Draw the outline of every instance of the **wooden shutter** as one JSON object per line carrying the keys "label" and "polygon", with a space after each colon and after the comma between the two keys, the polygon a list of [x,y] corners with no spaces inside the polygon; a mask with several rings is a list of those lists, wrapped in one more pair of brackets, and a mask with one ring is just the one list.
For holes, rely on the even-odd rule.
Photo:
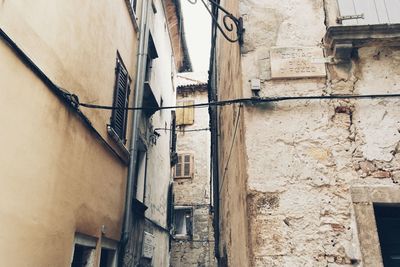
{"label": "wooden shutter", "polygon": [[[180,108],[177,108],[176,111],[176,124],[179,125],[184,125],[184,109]],[[178,101],[177,106],[183,106],[183,102],[179,102]]]}
{"label": "wooden shutter", "polygon": [[[190,125],[194,123],[194,107],[189,107],[191,108],[185,108],[184,111],[184,124],[186,125]],[[194,103],[193,99],[192,101],[185,101],[185,106],[189,106],[194,104]]]}
{"label": "wooden shutter", "polygon": [[[128,101],[130,90],[129,91],[130,83],[130,79],[127,71],[120,60],[117,58],[116,75],[116,80],[114,92],[114,101],[113,106],[119,108],[128,108]],[[126,109],[114,109],[112,113],[111,122],[111,126],[114,130],[118,136],[125,144],[126,140],[125,139],[126,133],[127,115],[128,113]]]}
{"label": "wooden shutter", "polygon": [[[177,125],[190,125],[194,123],[194,109],[193,107],[189,107],[187,108],[177,108],[176,111],[176,121]],[[177,103],[177,106],[187,106],[194,105],[194,101],[193,100],[190,100],[186,101],[181,101]]]}
{"label": "wooden shutter", "polygon": [[175,166],[175,178],[179,178],[182,177],[182,161],[183,155],[179,154],[178,155],[178,161],[176,165]]}
{"label": "wooden shutter", "polygon": [[178,162],[175,166],[175,178],[193,178],[193,167],[194,159],[192,154],[178,154]]}

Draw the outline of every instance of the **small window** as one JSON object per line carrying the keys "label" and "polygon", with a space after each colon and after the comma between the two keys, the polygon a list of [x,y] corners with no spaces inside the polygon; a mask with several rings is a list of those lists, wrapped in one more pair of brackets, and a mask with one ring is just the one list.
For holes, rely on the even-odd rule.
{"label": "small window", "polygon": [[90,267],[94,266],[95,254],[96,240],[97,242],[96,238],[88,236],[81,234],[76,234],[74,242],[74,247],[72,260],[71,267]]}
{"label": "small window", "polygon": [[400,22],[400,0],[338,0],[338,4],[340,12],[340,16],[337,20],[344,25],[358,25],[375,24],[398,23]]}
{"label": "small window", "polygon": [[376,221],[377,227],[381,250],[384,266],[400,266],[400,206],[391,204],[375,204],[374,207]]}
{"label": "small window", "polygon": [[176,179],[181,178],[193,178],[193,172],[194,158],[192,154],[178,154],[178,161],[176,165],[175,166],[175,177]]}
{"label": "small window", "polygon": [[192,100],[188,100],[186,101],[181,101],[177,103],[177,106],[182,106],[186,108],[177,108],[176,111],[176,122],[178,126],[187,125],[192,125],[194,122],[194,107],[185,107],[194,105],[194,101]]}
{"label": "small window", "polygon": [[130,86],[131,80],[127,71],[122,61],[118,54],[116,65],[116,78],[114,92],[114,96],[113,107],[121,109],[113,109],[110,122],[110,126],[119,139],[125,144],[126,142],[126,133],[128,112],[127,109],[122,109],[128,107],[128,103],[130,91]]}
{"label": "small window", "polygon": [[174,212],[174,223],[175,229],[174,233],[176,238],[183,238],[187,239],[192,237],[192,231],[193,217],[192,208],[182,207],[175,207]]}
{"label": "small window", "polygon": [[134,13],[135,15],[136,13],[137,0],[129,0],[130,6],[132,9]]}
{"label": "small window", "polygon": [[101,250],[100,261],[99,267],[116,267],[117,261],[117,242],[112,240],[107,239],[103,237],[102,240]]}

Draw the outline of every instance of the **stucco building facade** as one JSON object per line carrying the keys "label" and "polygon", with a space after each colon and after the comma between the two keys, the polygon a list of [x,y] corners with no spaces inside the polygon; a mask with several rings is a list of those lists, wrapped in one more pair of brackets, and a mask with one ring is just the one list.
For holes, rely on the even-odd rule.
{"label": "stucco building facade", "polygon": [[[34,1],[1,1],[0,6],[0,79],[2,95],[0,102],[3,111],[0,120],[5,130],[2,136],[0,159],[0,175],[2,182],[0,197],[0,257],[4,266],[118,266],[150,266],[169,266],[169,227],[167,223],[167,192],[172,181],[170,132],[155,132],[158,127],[169,128],[173,120],[173,111],[157,110],[164,105],[172,106],[176,103],[175,74],[178,69],[190,69],[190,62],[184,48],[178,8],[161,0],[149,1],[120,1],[107,2],[87,1]],[[141,110],[127,111],[126,107],[145,107]]]}
{"label": "stucco building facade", "polygon": [[[351,1],[351,6],[346,5],[346,1],[221,1],[221,5],[238,17],[242,17],[245,29],[243,44],[229,43],[220,34],[216,35],[212,61],[211,92],[221,100],[244,98],[241,104],[225,105],[217,108],[217,115],[213,118],[218,129],[217,133],[218,160],[219,200],[214,203],[219,204],[217,241],[219,261],[222,266],[384,266],[397,266],[398,244],[394,240],[398,236],[399,172],[399,99],[397,95],[399,91],[400,59],[399,4],[377,1]],[[377,98],[357,98],[358,95],[384,95]],[[292,100],[277,101],[276,97],[288,97]],[[354,96],[336,99],[337,95]]]}
{"label": "stucco building facade", "polygon": [[[189,108],[176,111],[177,119],[177,148],[178,162],[175,166],[173,187],[174,201],[174,220],[173,237],[171,251],[171,266],[177,267],[182,266],[216,266],[214,254],[214,245],[212,221],[212,201],[210,177],[210,137],[208,112],[206,108]],[[188,73],[178,73],[177,105],[186,105],[204,103],[208,102],[207,87],[207,75],[202,73],[190,72]]]}

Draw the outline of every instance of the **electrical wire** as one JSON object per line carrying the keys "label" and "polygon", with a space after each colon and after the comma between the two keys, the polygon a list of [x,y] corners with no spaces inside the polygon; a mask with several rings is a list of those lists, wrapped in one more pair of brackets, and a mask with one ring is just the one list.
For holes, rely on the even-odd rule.
{"label": "electrical wire", "polygon": [[222,188],[225,180],[225,176],[227,172],[228,168],[228,167],[232,153],[233,149],[233,145],[234,145],[236,139],[238,126],[240,118],[242,105],[240,105],[239,108],[239,110],[236,118],[234,132],[232,140],[228,157],[224,170],[224,172],[221,181],[221,187],[220,185],[219,190],[220,192]]}
{"label": "electrical wire", "polygon": [[[188,132],[193,132],[206,131],[210,131],[210,128],[198,128],[200,129],[195,129],[183,130],[177,129],[174,131],[179,132],[185,133]],[[160,130],[173,131],[173,129],[165,128],[156,128],[154,129],[155,131]]]}
{"label": "electrical wire", "polygon": [[369,98],[373,99],[378,98],[400,98],[400,94],[369,94],[365,95],[324,95],[302,96],[289,96],[267,97],[262,97],[244,98],[225,100],[194,104],[182,106],[149,107],[117,107],[84,103],[79,103],[79,98],[75,95],[71,95],[70,98],[76,102],[75,104],[82,107],[95,109],[116,110],[160,110],[173,109],[196,108],[202,108],[212,106],[219,106],[230,105],[238,103],[243,104],[251,104],[253,105],[263,103],[269,103],[286,101],[305,100],[323,100],[346,99],[365,99]]}

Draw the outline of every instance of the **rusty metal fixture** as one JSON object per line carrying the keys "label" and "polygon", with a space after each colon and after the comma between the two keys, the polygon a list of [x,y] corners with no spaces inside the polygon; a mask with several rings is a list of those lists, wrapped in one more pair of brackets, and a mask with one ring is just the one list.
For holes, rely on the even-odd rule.
{"label": "rusty metal fixture", "polygon": [[[243,21],[242,17],[237,18],[231,13],[221,6],[216,1],[212,0],[200,0],[208,11],[217,27],[226,40],[233,43],[238,42],[241,44],[243,43],[243,36],[244,30],[243,25]],[[219,25],[218,18],[214,15],[209,6],[208,3],[210,3],[212,7],[216,8],[226,14],[222,17],[223,26]],[[227,34],[234,31],[236,28],[236,36],[232,38]],[[192,4],[197,4],[198,0],[186,0]]]}

